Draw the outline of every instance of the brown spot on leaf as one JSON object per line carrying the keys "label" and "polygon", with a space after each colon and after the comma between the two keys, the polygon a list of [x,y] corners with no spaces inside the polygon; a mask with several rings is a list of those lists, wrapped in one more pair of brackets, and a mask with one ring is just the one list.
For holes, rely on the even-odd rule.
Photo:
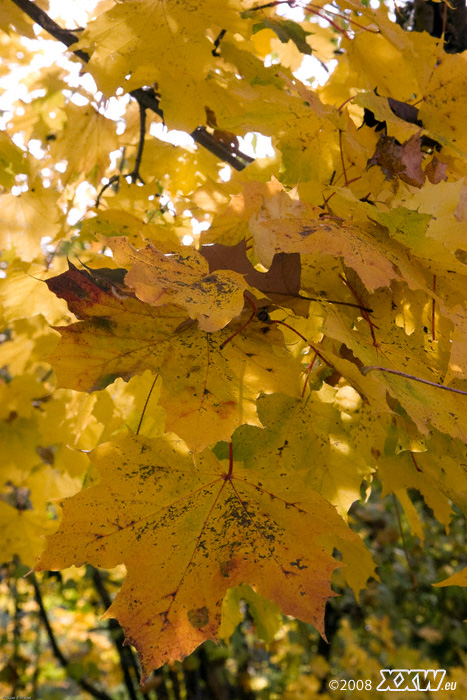
{"label": "brown spot on leaf", "polygon": [[208,624],[209,620],[209,609],[205,606],[196,609],[192,609],[187,613],[190,623],[194,628],[199,629],[203,627]]}

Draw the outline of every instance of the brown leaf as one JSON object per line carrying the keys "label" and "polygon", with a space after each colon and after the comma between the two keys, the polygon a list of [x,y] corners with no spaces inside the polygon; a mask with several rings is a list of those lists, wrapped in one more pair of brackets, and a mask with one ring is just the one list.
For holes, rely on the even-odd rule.
{"label": "brown leaf", "polygon": [[398,177],[408,184],[418,187],[423,186],[426,178],[421,166],[424,155],[421,149],[421,140],[419,134],[416,134],[401,145],[394,137],[382,135],[378,141],[374,155],[369,161],[369,165],[376,164],[380,166],[387,176],[391,178]]}
{"label": "brown leaf", "polygon": [[273,294],[295,296],[299,294],[300,286],[300,275],[301,269],[300,256],[297,252],[291,254],[279,253],[274,256],[273,262],[268,272],[264,273],[257,271],[248,260],[246,253],[246,243],[243,239],[236,246],[226,246],[221,244],[207,245],[203,246],[200,251],[208,263],[210,272],[221,270],[233,270],[243,275],[247,283],[267,295]]}
{"label": "brown leaf", "polygon": [[440,161],[434,155],[432,159],[425,169],[425,173],[429,181],[433,184],[438,184],[442,181],[447,181],[446,169],[447,171],[447,164]]}

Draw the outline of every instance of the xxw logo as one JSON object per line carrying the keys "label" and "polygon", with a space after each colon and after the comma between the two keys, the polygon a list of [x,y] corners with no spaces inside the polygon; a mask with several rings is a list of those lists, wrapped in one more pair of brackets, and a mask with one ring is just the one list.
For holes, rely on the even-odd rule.
{"label": "xxw logo", "polygon": [[[413,670],[401,669],[394,669],[392,670],[384,669],[380,671],[382,679],[376,690],[380,691],[413,691],[417,690],[424,691],[436,691],[441,689],[441,685],[446,673],[443,669],[437,670],[431,669],[427,670],[417,669]],[[452,684],[446,684],[451,688]]]}

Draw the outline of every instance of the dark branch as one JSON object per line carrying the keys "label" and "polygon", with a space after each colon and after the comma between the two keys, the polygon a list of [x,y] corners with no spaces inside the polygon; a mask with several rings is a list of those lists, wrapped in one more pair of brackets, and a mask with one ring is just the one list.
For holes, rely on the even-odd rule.
{"label": "dark branch", "polygon": [[146,107],[142,105],[142,104],[139,100],[138,103],[140,114],[140,129],[138,149],[135,161],[135,165],[133,171],[129,175],[133,184],[139,180],[144,186],[145,183],[143,179],[140,174],[140,169],[144,147],[146,128]]}
{"label": "dark branch", "polygon": [[[191,134],[194,141],[239,171],[243,170],[248,164],[255,160],[235,149],[229,148],[224,144],[218,143],[205,127],[199,126]],[[62,28],[41,9],[30,0],[10,0],[52,36],[69,47],[79,40],[73,31]],[[153,91],[141,88],[130,91],[130,96],[137,100],[140,107],[150,109],[163,119],[163,113],[160,107],[159,102]],[[73,53],[85,63],[89,63],[90,57],[88,53],[79,49],[75,50],[71,49]]]}
{"label": "dark branch", "polygon": [[146,88],[147,89],[140,88],[133,90],[128,93],[141,105],[157,114],[163,121],[164,118],[163,113],[159,105],[159,100],[155,94],[154,90]]}
{"label": "dark branch", "polygon": [[254,161],[254,159],[238,150],[227,146],[220,142],[216,141],[204,126],[199,126],[191,133],[191,137],[200,145],[204,147],[216,156],[223,160],[238,171],[242,170],[248,165]]}
{"label": "dark branch", "polygon": [[[11,0],[16,5],[35,22],[55,38],[69,47],[80,39],[71,30],[63,29],[48,16],[46,12],[29,0]],[[79,50],[74,50],[73,53],[83,61],[88,62],[91,57],[86,52]]]}
{"label": "dark branch", "polygon": [[[123,673],[125,683],[130,700],[138,700],[138,696],[136,692],[131,673],[131,667],[136,671],[136,666],[131,648],[127,646],[123,647],[124,639],[124,635],[118,622],[114,619],[110,619],[108,625],[109,630],[120,658],[120,662]],[[92,571],[92,577],[94,585],[106,609],[110,607],[112,601],[106,587],[103,579],[97,568],[89,567]]]}
{"label": "dark branch", "polygon": [[[33,586],[35,595],[35,599],[39,607],[39,611],[40,617],[45,627],[51,647],[55,656],[63,668],[68,671],[69,661],[63,654],[57,643],[56,639],[48,618],[44,605],[39,585],[35,574],[31,573],[29,576]],[[99,700],[112,700],[111,696],[97,688],[84,678],[76,679],[77,684],[84,690]]]}
{"label": "dark branch", "polygon": [[[119,182],[121,176],[119,173],[118,175],[114,175],[110,178],[108,182],[103,185],[97,196],[95,204],[95,207],[98,208],[100,204],[100,201],[103,195],[107,189],[116,183],[120,183]],[[118,185],[115,190],[118,191]]]}
{"label": "dark branch", "polygon": [[[134,184],[139,180],[143,185],[146,184],[140,174],[140,169],[144,147],[146,127],[146,108],[138,99],[138,103],[140,112],[140,131],[138,149],[135,161],[135,167],[130,173],[124,174],[120,174],[112,176],[107,183],[103,185],[96,198],[95,206],[99,207],[101,198],[107,189],[116,183],[118,183],[117,190],[119,186],[120,177],[129,177],[132,184]],[[124,156],[122,156],[122,161],[124,160]]]}

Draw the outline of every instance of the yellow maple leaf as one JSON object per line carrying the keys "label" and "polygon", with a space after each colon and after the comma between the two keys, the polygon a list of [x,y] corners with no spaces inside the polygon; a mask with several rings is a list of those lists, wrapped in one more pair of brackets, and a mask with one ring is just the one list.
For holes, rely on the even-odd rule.
{"label": "yellow maple leaf", "polygon": [[0,186],[8,188],[15,184],[15,176],[20,173],[29,173],[29,163],[25,153],[13,142],[9,135],[4,132],[0,132]]}
{"label": "yellow maple leaf", "polygon": [[131,0],[123,4],[118,3],[89,23],[81,38],[78,47],[87,50],[92,47],[92,55],[88,67],[100,89],[109,97],[121,85],[127,90],[157,83],[162,93],[161,105],[167,122],[171,127],[191,131],[202,122],[204,114],[205,96],[199,95],[200,87],[209,70],[216,68],[216,59],[213,55],[213,43],[208,36],[210,31],[216,36],[222,28],[234,32],[242,27],[239,3],[231,0],[220,5],[212,0],[203,0],[196,2],[167,2],[159,0]]}
{"label": "yellow maple leaf", "polygon": [[43,535],[51,533],[55,527],[54,521],[50,519],[45,511],[41,512],[34,510],[19,510],[0,500],[0,529],[2,540],[2,561],[7,562],[18,556],[22,563],[28,566],[33,566],[37,558],[44,548],[45,542]]}
{"label": "yellow maple leaf", "polygon": [[360,487],[363,479],[372,474],[371,457],[364,444],[372,430],[376,441],[377,430],[374,419],[369,412],[362,411],[353,421],[343,422],[341,412],[335,404],[337,390],[324,384],[320,392],[313,392],[307,402],[280,394],[259,397],[258,402],[258,413],[264,429],[247,426],[240,427],[232,438],[235,451],[239,453],[249,467],[260,464],[273,470],[284,470],[294,475],[300,474],[307,484],[334,505],[341,516],[345,518],[352,503],[360,498]]}
{"label": "yellow maple leaf", "polygon": [[148,369],[161,375],[163,379],[161,402],[167,412],[167,428],[176,432],[194,449],[200,449],[213,442],[228,438],[236,427],[244,422],[258,424],[255,401],[260,392],[272,393],[284,386],[294,395],[299,395],[299,362],[286,350],[282,335],[276,327],[266,326],[255,318],[242,333],[248,312],[219,332],[209,333],[200,329],[183,308],[171,304],[155,307],[136,299],[129,290],[116,286],[98,270],[93,272],[94,277],[71,266],[68,272],[46,282],[58,296],[66,299],[70,309],[84,320],[59,329],[62,338],[58,350],[47,358],[54,366],[60,386],[88,391],[104,388],[118,377],[127,379]]}
{"label": "yellow maple leaf", "polygon": [[120,265],[130,269],[125,278],[125,283],[134,290],[138,298],[155,306],[159,306],[170,303],[184,307],[191,318],[197,320],[201,329],[210,332],[221,329],[233,318],[240,314],[244,305],[243,294],[247,287],[241,274],[232,271],[222,270],[210,274],[208,263],[202,255],[190,248],[180,249],[168,255],[150,244],[143,250],[136,250],[129,242],[125,236],[111,239],[102,237],[103,242],[113,250],[115,262]]}
{"label": "yellow maple leaf", "polygon": [[[405,286],[393,284],[393,291],[381,290],[370,299],[373,310],[371,318],[360,317],[353,325],[343,318],[351,312],[344,310],[337,313],[331,306],[324,321],[324,331],[327,336],[340,340],[366,367],[380,367],[370,371],[372,379],[384,384],[391,395],[397,399],[421,432],[426,435],[433,427],[465,442],[467,438],[465,426],[467,404],[464,396],[443,389],[440,379],[446,375],[449,363],[450,349],[448,323],[442,342],[434,342],[420,323],[404,328],[404,322],[393,307],[394,301],[413,309],[420,309],[420,302],[417,298],[426,298],[423,292],[411,292]],[[449,382],[454,389],[458,388],[462,393],[463,383],[460,379]],[[425,383],[417,381],[414,377],[422,379]],[[386,374],[384,368],[390,370]]]}
{"label": "yellow maple leaf", "polygon": [[[300,253],[304,263],[308,254],[319,257],[319,264],[335,264],[335,257],[341,257],[346,265],[356,270],[369,291],[373,291],[379,287],[388,286],[392,280],[401,277],[400,267],[405,271],[410,265],[407,254],[401,247],[389,247],[377,227],[367,219],[357,222],[337,222],[332,218],[319,218],[320,210],[297,200],[292,194],[282,191],[264,201],[259,211],[250,217],[248,224],[254,243],[254,251],[260,264],[268,269],[276,252],[291,253]],[[406,274],[407,278],[416,279],[411,266],[412,275]]]}
{"label": "yellow maple leaf", "polygon": [[16,195],[9,193],[0,195],[0,223],[1,227],[0,244],[2,248],[14,248],[18,255],[25,261],[31,261],[41,254],[40,242],[45,235],[54,238],[60,228],[58,222],[60,212],[57,206],[57,193],[45,188],[38,182],[32,182],[28,190]]}
{"label": "yellow maple leaf", "polygon": [[120,148],[116,132],[116,122],[104,116],[89,104],[84,106],[78,106],[70,102],[65,107],[66,120],[62,130],[58,132],[57,138],[51,142],[50,147],[51,154],[56,161],[67,160],[67,168],[63,176],[65,182],[78,177],[87,179],[93,183],[99,183],[110,161],[110,153]]}
{"label": "yellow maple leaf", "polygon": [[164,662],[183,658],[206,639],[218,639],[222,600],[229,587],[247,582],[261,595],[279,605],[284,612],[314,624],[323,635],[324,602],[332,593],[329,582],[332,571],[339,565],[321,544],[321,538],[333,540],[335,546],[348,541],[362,554],[365,550],[361,539],[347,527],[329,503],[299,479],[258,464],[246,469],[239,462],[220,463],[211,451],[203,452],[195,463],[183,443],[173,436],[152,440],[130,434],[115,443],[107,443],[94,450],[94,460],[101,474],[100,483],[63,502],[64,515],[60,530],[48,539],[48,551],[38,560],[37,571],[87,563],[108,568],[124,562],[128,572],[124,585],[105,617],[116,617],[125,629],[127,640],[139,651],[144,677]]}

